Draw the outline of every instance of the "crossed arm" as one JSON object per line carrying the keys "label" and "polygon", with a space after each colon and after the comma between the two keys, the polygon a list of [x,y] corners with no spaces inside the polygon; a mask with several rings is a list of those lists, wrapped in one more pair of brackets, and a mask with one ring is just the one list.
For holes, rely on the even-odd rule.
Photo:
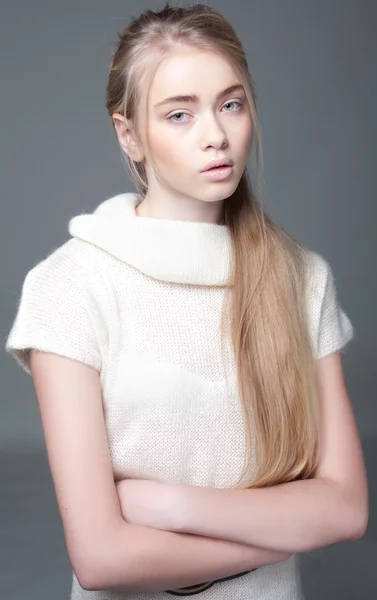
{"label": "crossed arm", "polygon": [[187,486],[174,486],[148,481],[123,481],[115,487],[105,427],[99,375],[91,367],[55,354],[32,351],[31,368],[40,409],[47,450],[70,560],[81,585],[86,589],[162,590],[178,588],[238,573],[245,570],[286,559],[294,552],[361,536],[365,529],[368,516],[368,500],[366,479],[360,444],[342,374],[340,357],[337,353],[319,360],[319,382],[322,405],[322,435],[320,460],[316,479],[257,490],[220,490]]}
{"label": "crossed arm", "polygon": [[130,523],[173,532],[181,532],[221,539],[257,547],[262,549],[293,554],[308,551],[345,540],[356,539],[363,535],[366,525],[366,517],[362,505],[357,496],[338,483],[326,478],[319,478],[311,480],[297,481],[264,489],[218,489],[190,486],[177,486],[144,480],[125,480],[120,483],[118,492],[124,518]]}
{"label": "crossed arm", "polygon": [[182,532],[222,539],[270,550],[295,553],[308,551],[344,540],[357,539],[364,534],[368,519],[368,497],[367,482],[361,446],[344,379],[340,353],[336,352],[318,361],[318,382],[321,410],[321,442],[318,468],[314,479],[293,482],[260,489],[215,489],[191,486],[175,486],[148,481],[124,480],[117,486],[123,515],[128,521],[174,532]]}

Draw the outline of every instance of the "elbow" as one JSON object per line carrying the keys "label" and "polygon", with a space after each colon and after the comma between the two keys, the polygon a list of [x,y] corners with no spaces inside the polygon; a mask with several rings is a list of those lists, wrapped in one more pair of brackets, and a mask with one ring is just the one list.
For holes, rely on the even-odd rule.
{"label": "elbow", "polygon": [[131,591],[135,589],[135,580],[127,576],[126,569],[122,572],[121,576],[110,570],[106,570],[102,564],[99,569],[95,569],[92,567],[80,573],[77,577],[80,585],[84,590],[89,591],[122,590],[123,592],[127,591]]}
{"label": "elbow", "polygon": [[108,589],[106,577],[103,564],[98,561],[96,564],[93,561],[90,565],[88,561],[86,565],[79,568],[74,568],[75,574],[78,581],[80,585],[84,590],[89,591],[98,591]]}
{"label": "elbow", "polygon": [[71,565],[75,576],[81,588],[87,591],[91,591],[95,589],[96,585],[94,579],[94,569],[89,569],[87,565],[83,561],[78,559],[77,556],[73,557],[71,552],[69,552],[69,556]]}
{"label": "elbow", "polygon": [[81,588],[86,591],[94,591],[99,589],[94,583],[92,579],[83,574],[79,574],[79,572],[75,570],[75,574]]}
{"label": "elbow", "polygon": [[76,562],[71,561],[72,566],[76,577],[81,587],[82,588],[87,591],[96,591],[105,589],[103,571],[103,567],[98,559],[89,561],[88,556],[85,561]]}
{"label": "elbow", "polygon": [[106,560],[102,552],[98,552],[95,557],[91,551],[91,560],[88,555],[85,560],[79,565],[74,566],[75,575],[81,587],[87,591],[96,591],[105,590],[116,586],[110,586],[110,573],[107,572],[106,567]]}
{"label": "elbow", "polygon": [[120,562],[117,551],[124,543],[124,536],[119,540],[116,527],[107,535],[103,536],[94,543],[86,547],[86,551],[81,551],[81,556],[82,560],[76,562],[77,571],[75,568],[76,576],[80,585],[84,590],[91,591],[96,591],[120,589],[124,591],[134,589],[136,582],[134,564],[129,553],[122,552],[123,557],[121,569],[119,566]]}
{"label": "elbow", "polygon": [[105,590],[107,589],[106,585],[104,585],[99,581],[98,577],[92,577],[94,576],[90,573],[87,577],[86,575],[80,577],[76,576],[82,589],[86,591],[100,591]]}
{"label": "elbow", "polygon": [[362,489],[358,489],[355,493],[355,489],[350,490],[348,486],[346,489],[343,485],[340,489],[337,484],[336,506],[341,510],[337,510],[338,517],[337,526],[336,541],[340,541],[357,540],[364,536],[367,529],[369,517],[369,499],[368,490],[366,486]]}
{"label": "elbow", "polygon": [[70,561],[74,572],[80,586],[87,591],[96,591],[103,590],[108,588],[107,581],[109,575],[106,571],[106,566],[111,560],[111,552],[106,550],[111,547],[102,539],[98,543],[84,544],[79,548],[72,549],[69,553]]}
{"label": "elbow", "polygon": [[364,536],[366,532],[368,524],[369,518],[369,511],[367,507],[365,510],[359,511],[359,515],[357,519],[355,516],[354,523],[354,527],[350,539],[355,540],[359,539]]}
{"label": "elbow", "polygon": [[349,509],[347,512],[345,519],[346,540],[357,540],[364,536],[367,529],[369,518],[369,509],[368,494],[361,501],[360,498],[356,501],[349,504]]}

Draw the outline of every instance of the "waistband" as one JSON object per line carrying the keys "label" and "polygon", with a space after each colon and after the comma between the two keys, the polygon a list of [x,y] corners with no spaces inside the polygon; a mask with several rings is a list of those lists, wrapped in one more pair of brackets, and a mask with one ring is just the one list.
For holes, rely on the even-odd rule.
{"label": "waistband", "polygon": [[175,590],[164,590],[168,594],[179,596],[185,596],[197,594],[207,590],[215,584],[221,582],[232,580],[238,578],[251,572],[257,569],[250,569],[252,570],[242,572],[234,575],[222,578],[209,582],[202,583],[191,586],[186,587]]}

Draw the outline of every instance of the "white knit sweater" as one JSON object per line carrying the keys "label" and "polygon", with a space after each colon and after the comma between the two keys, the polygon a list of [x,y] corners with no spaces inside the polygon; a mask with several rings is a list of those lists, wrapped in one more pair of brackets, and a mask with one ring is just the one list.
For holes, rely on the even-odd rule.
{"label": "white knit sweater", "polygon": [[[115,480],[136,477],[177,483],[224,488],[234,484],[241,473],[245,449],[242,416],[232,355],[223,363],[220,350],[220,316],[225,286],[229,281],[230,235],[225,225],[137,217],[135,208],[140,199],[135,193],[117,195],[105,201],[91,214],[75,216],[69,223],[70,239],[29,271],[24,281],[18,311],[5,347],[30,375],[28,349],[34,348],[63,355],[89,364],[100,372],[103,394],[104,411]],[[311,252],[313,263],[308,298],[311,337],[314,351],[318,358],[344,347],[353,336],[353,326],[338,303],[334,278],[329,265],[319,253]],[[297,600],[302,597],[297,557],[293,556],[285,562],[266,566],[237,579],[216,584],[196,597],[202,600]],[[71,600],[168,600],[173,597],[162,592],[84,591],[73,573]],[[256,473],[254,463],[250,483]]]}

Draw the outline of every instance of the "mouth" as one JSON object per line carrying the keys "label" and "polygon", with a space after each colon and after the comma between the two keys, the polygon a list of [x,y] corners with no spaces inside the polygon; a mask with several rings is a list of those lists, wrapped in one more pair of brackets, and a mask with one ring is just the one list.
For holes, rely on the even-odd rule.
{"label": "mouth", "polygon": [[233,172],[233,166],[224,164],[224,165],[212,167],[204,171],[202,171],[202,175],[208,179],[212,181],[222,181],[227,179],[232,176]]}
{"label": "mouth", "polygon": [[214,170],[222,169],[226,168],[231,167],[233,166],[233,162],[231,159],[225,158],[223,159],[214,159],[209,161],[206,166],[202,171],[202,172],[206,172]]}

